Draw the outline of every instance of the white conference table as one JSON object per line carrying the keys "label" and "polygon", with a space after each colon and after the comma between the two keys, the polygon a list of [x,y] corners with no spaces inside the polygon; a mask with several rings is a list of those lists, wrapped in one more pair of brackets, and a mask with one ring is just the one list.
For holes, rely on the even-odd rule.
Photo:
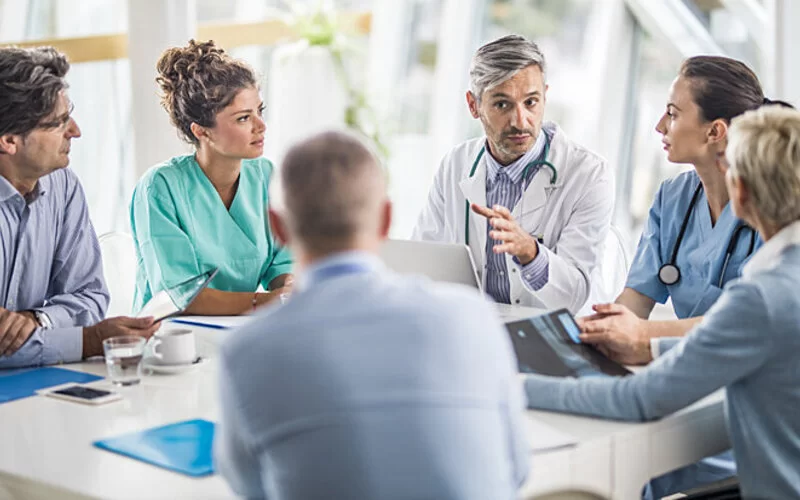
{"label": "white conference table", "polygon": [[[124,400],[96,407],[38,396],[0,404],[0,499],[53,498],[124,498],[128,499],[167,498],[217,499],[233,497],[233,493],[219,475],[203,478],[191,478],[93,447],[92,441],[187,419],[203,418],[213,421],[218,419],[215,355],[220,342],[230,332],[197,327],[198,351],[209,360],[191,372],[172,375],[146,375],[138,386],[113,390],[123,392]],[[721,451],[729,446],[723,419],[723,395],[719,393],[661,421],[646,423],[623,423],[547,412],[529,411],[528,417],[573,435],[578,441],[576,445],[533,453],[532,471],[522,491],[523,495],[560,489],[582,487],[613,498],[634,499],[649,478]],[[63,367],[106,376],[105,365],[99,360],[63,366]],[[504,320],[526,317],[538,312],[530,309],[506,307],[500,310]],[[110,382],[103,380],[90,385],[110,388]],[[534,444],[538,436],[527,436]]]}

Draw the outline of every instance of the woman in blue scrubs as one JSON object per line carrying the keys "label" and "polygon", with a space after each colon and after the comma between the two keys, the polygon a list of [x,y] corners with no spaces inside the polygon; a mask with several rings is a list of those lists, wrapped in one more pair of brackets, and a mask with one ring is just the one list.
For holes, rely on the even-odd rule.
{"label": "woman in blue scrubs", "polygon": [[[699,56],[686,59],[671,87],[665,113],[656,126],[670,162],[691,164],[693,168],[663,182],[656,194],[633,261],[625,288],[614,304],[594,305],[596,314],[582,319],[583,340],[597,345],[618,361],[629,364],[641,364],[650,358],[651,339],[683,335],[701,320],[702,316],[717,299],[726,283],[740,275],[741,268],[761,243],[755,232],[734,215],[729,205],[725,182],[724,154],[730,120],[748,110],[758,108],[766,101],[756,75],[743,63],[729,58],[713,56]],[[672,301],[677,321],[647,321],[656,302],[665,303],[669,297]]]}
{"label": "woman in blue scrubs", "polygon": [[[702,320],[704,314],[719,297],[725,284],[739,276],[743,266],[761,243],[761,239],[732,212],[725,182],[724,152],[727,144],[727,132],[732,118],[767,102],[756,75],[743,63],[728,58],[712,56],[699,56],[686,59],[670,89],[666,110],[656,126],[670,162],[691,164],[694,168],[663,182],[658,190],[641,237],[625,288],[614,304],[594,305],[595,314],[580,320],[583,341],[596,345],[613,359],[626,364],[643,364],[659,355],[659,338],[682,336]],[[657,498],[694,486],[735,475],[735,467],[729,453],[654,479],[645,495]],[[649,316],[656,302],[665,303],[670,297],[678,321],[648,321]]]}
{"label": "woman in blue scrubs", "polygon": [[[262,157],[265,131],[262,102],[254,73],[246,64],[231,58],[212,42],[197,43],[193,39],[187,47],[167,49],[158,62],[158,81],[163,92],[162,103],[181,136],[195,147],[195,153],[175,157],[150,169],[139,182],[134,192],[131,208],[131,223],[139,262],[134,307],[137,311],[156,293],[213,268],[220,269],[208,288],[203,290],[188,310],[188,314],[229,315],[245,313],[260,305],[277,299],[286,289],[292,266],[288,252],[278,246],[270,231],[267,218],[268,186],[273,169],[272,163]],[[267,291],[258,294],[259,284]]]}

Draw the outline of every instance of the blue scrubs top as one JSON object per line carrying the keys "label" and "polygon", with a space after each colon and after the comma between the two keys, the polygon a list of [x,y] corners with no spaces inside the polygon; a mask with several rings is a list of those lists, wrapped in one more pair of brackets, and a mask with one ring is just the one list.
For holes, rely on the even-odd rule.
{"label": "blue scrubs top", "polygon": [[[676,316],[681,319],[704,315],[719,296],[722,289],[718,285],[729,242],[736,227],[743,222],[733,214],[730,204],[726,206],[712,227],[707,198],[703,190],[694,207],[676,259],[676,264],[681,274],[680,280],[675,285],[663,285],[658,278],[658,272],[661,266],[670,260],[680,228],[700,180],[696,172],[692,170],[680,174],[662,183],[655,197],[630,270],[626,286],[662,304],[671,297]],[[751,229],[744,229],[740,233],[723,278],[723,284],[740,276],[741,268],[749,258],[748,251],[751,239]],[[762,244],[760,237],[756,237],[753,254]]]}
{"label": "blue scrubs top", "polygon": [[209,286],[218,290],[242,292],[254,292],[260,284],[266,289],[271,281],[279,275],[291,272],[292,263],[288,251],[278,246],[270,231],[267,214],[269,181],[273,170],[272,164],[263,158],[242,161],[238,187],[230,209],[226,208],[214,187],[191,154],[174,158],[149,170],[139,182],[134,192],[131,207],[131,222],[138,263],[134,310],[138,311],[156,292],[180,283],[196,275],[214,268],[220,269]]}

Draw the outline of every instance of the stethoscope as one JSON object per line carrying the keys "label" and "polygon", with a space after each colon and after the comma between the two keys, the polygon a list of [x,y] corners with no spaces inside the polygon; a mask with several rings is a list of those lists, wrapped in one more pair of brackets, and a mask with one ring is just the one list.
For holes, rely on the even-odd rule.
{"label": "stethoscope", "polygon": [[[658,277],[661,283],[665,285],[674,285],[680,281],[681,277],[681,273],[676,262],[677,255],[689,222],[691,215],[702,190],[702,183],[697,186],[682,222],[678,236],[674,244],[670,260],[666,264],[662,265],[658,272]],[[754,229],[744,224],[739,224],[732,234],[729,241],[726,249],[724,261],[720,273],[718,281],[718,287],[722,288],[725,274],[732,255],[737,245],[742,230],[747,229],[751,232],[750,242],[747,255],[749,255],[753,252],[756,234]]]}
{"label": "stethoscope", "polygon": [[[543,131],[541,133],[545,134],[545,144],[543,158],[542,160],[535,160],[528,163],[525,167],[522,174],[522,179],[526,179],[530,168],[534,166],[545,166],[549,168],[551,172],[550,181],[550,185],[554,185],[557,180],[557,171],[554,165],[547,160],[549,154],[551,138]],[[469,246],[469,234],[470,202],[466,199],[465,206],[465,244]],[[474,176],[480,161],[486,150],[484,145],[480,150],[472,166],[468,177],[470,178]],[[520,214],[524,213],[521,209]]]}

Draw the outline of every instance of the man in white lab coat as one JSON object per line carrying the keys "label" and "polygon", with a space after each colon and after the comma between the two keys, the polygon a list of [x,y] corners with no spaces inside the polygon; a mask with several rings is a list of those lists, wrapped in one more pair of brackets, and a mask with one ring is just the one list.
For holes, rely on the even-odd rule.
{"label": "man in white lab coat", "polygon": [[[598,279],[602,247],[609,228],[614,204],[614,185],[611,171],[604,159],[570,140],[556,124],[543,121],[547,91],[545,58],[535,43],[517,35],[510,35],[491,42],[477,50],[470,68],[470,90],[465,94],[472,117],[481,120],[486,135],[456,146],[443,159],[430,190],[427,204],[420,215],[413,232],[413,239],[467,244],[475,257],[486,293],[497,302],[548,309],[567,308],[575,314],[589,301],[594,282]],[[591,302],[601,298],[593,295]]]}

